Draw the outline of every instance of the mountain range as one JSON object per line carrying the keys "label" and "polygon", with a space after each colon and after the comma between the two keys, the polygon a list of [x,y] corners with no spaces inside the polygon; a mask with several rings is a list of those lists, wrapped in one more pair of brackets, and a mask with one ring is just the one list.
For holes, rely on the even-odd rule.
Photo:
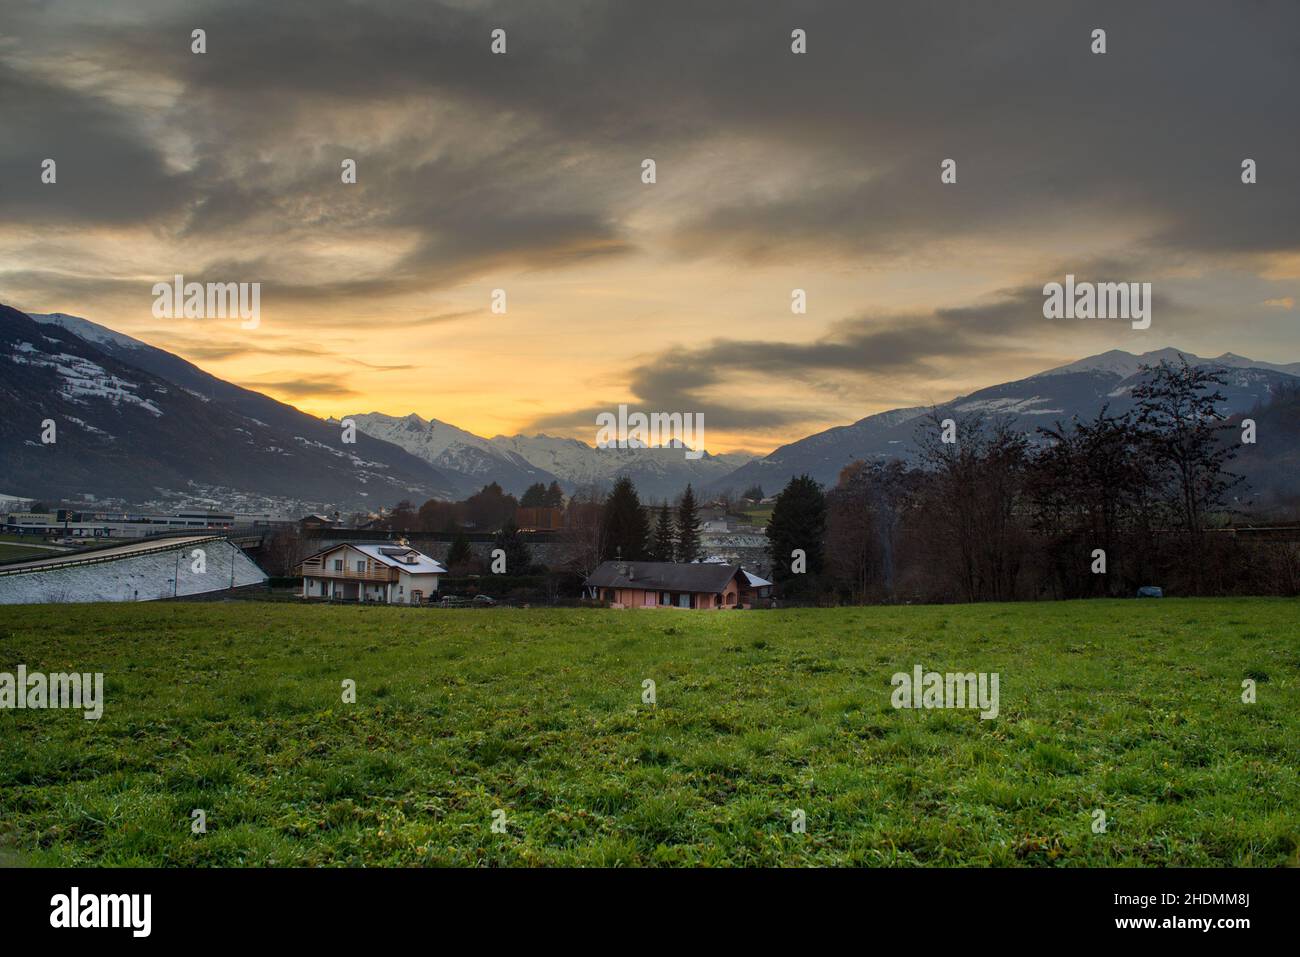
{"label": "mountain range", "polygon": [[[481,437],[435,418],[367,412],[348,415],[357,425],[356,444],[342,443],[340,421],[318,418],[255,391],[225,381],[170,353],[82,318],[62,314],[28,315],[0,304],[0,484],[8,493],[74,501],[88,494],[136,503],[227,503],[259,499],[364,510],[406,499],[461,498],[493,481],[515,495],[531,484],[557,481],[568,491],[630,475],[645,499],[672,498],[689,482],[706,491],[744,490],[756,484],[771,494],[803,472],[828,485],[854,459],[913,458],[915,429],[928,407],[899,408],[835,427],[782,446],[764,457],[706,453],[698,460],[687,460],[680,449],[597,449],[576,439],[543,435]],[[1225,414],[1247,414],[1288,386],[1300,386],[1300,363],[1283,365],[1227,354],[1209,360],[1171,348],[1136,355],[1115,350],[953,399],[934,409],[942,417],[981,412],[1008,417],[1026,432],[1076,416],[1090,417],[1107,404],[1117,413],[1127,410],[1142,365],[1180,358],[1225,370]],[[56,441],[42,441],[46,420],[55,421]]]}
{"label": "mountain range", "polygon": [[[237,496],[377,507],[403,497],[452,494],[455,485],[422,460],[386,442],[359,434],[355,444],[341,444],[339,428],[259,393],[225,382],[172,354],[82,319],[61,314],[29,316],[0,304],[0,474],[6,487],[47,500],[79,501],[85,494],[135,503],[221,501]],[[52,437],[44,433],[47,420],[55,423]]]}
{"label": "mountain range", "polygon": [[[28,315],[0,304],[0,488],[45,499],[79,501],[86,494],[133,503],[213,504],[228,509],[230,500],[280,502],[320,508],[371,509],[404,499],[463,498],[493,481],[517,496],[531,483],[556,481],[569,490],[630,475],[647,498],[673,497],[690,481],[701,487],[749,461],[749,455],[705,455],[688,461],[680,449],[597,449],[573,439],[543,435],[483,438],[446,423],[412,414],[400,418],[375,412],[347,416],[356,423],[356,444],[344,444],[339,420],[317,418],[255,391],[229,383],[168,352],[85,319],[60,313]],[[41,422],[55,421],[55,442],[43,443]]]}
{"label": "mountain range", "polygon": [[[1226,383],[1218,390],[1226,397],[1219,410],[1227,416],[1245,414],[1268,402],[1282,387],[1300,385],[1300,363],[1285,365],[1250,360],[1230,353],[1214,358],[1203,358],[1171,347],[1135,355],[1116,349],[1015,381],[992,386],[935,406],[939,419],[981,413],[1008,420],[1017,428],[1029,433],[1059,422],[1068,423],[1072,417],[1092,418],[1106,405],[1112,414],[1120,415],[1134,406],[1130,391],[1142,379],[1141,366],[1185,359],[1189,364],[1209,366],[1223,370]],[[769,491],[783,487],[790,478],[806,473],[825,485],[834,485],[842,467],[855,460],[915,459],[915,435],[919,419],[932,411],[926,406],[873,414],[849,425],[832,428],[790,443],[740,468],[725,478],[726,486],[741,489],[757,484]]]}
{"label": "mountain range", "polygon": [[508,491],[517,492],[535,482],[559,481],[568,490],[591,485],[609,485],[621,474],[631,477],[642,497],[655,500],[675,497],[689,482],[701,487],[715,484],[753,458],[747,455],[705,453],[699,460],[686,460],[683,448],[599,449],[575,439],[542,435],[497,435],[489,440],[435,419],[426,420],[415,414],[399,417],[372,412],[349,415],[366,434],[392,443],[417,456],[448,476],[458,477],[475,490],[494,480]]}

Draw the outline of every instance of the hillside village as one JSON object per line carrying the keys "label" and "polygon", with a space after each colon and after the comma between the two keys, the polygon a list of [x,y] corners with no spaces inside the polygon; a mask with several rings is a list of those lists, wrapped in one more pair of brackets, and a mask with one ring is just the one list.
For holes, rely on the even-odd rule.
{"label": "hillside village", "polygon": [[[461,503],[428,502],[419,510],[404,502],[376,513],[283,515],[195,510],[163,514],[45,508],[43,503],[13,495],[0,497],[7,509],[0,516],[0,601],[150,600],[275,585],[305,599],[416,604],[452,601],[439,583],[450,575],[470,599],[508,600],[517,592],[525,598],[597,597],[586,590],[587,573],[594,572],[599,556],[590,552],[601,518],[601,506],[538,484],[526,491],[523,505],[493,484]],[[762,522],[773,501],[758,495],[755,499],[693,505],[693,563],[748,569],[757,581],[770,564]],[[236,574],[180,575],[180,569],[191,564],[187,549],[218,542],[223,556],[231,543],[253,559]],[[659,522],[667,502],[657,508],[636,506],[646,526]],[[676,543],[664,545],[671,557]]]}

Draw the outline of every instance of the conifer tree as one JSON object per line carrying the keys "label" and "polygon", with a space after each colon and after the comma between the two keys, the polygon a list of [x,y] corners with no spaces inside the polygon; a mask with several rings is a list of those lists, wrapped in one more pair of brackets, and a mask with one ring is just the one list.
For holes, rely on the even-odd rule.
{"label": "conifer tree", "polygon": [[692,487],[689,483],[678,506],[676,560],[683,562],[698,561],[701,556],[700,531],[700,520],[698,514],[697,505]]}

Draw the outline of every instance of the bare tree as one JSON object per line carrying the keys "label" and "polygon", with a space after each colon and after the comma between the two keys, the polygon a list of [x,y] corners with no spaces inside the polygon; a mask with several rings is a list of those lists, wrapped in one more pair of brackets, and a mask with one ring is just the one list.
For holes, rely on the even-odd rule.
{"label": "bare tree", "polygon": [[1226,507],[1228,493],[1244,480],[1223,467],[1237,455],[1238,445],[1222,441],[1221,434],[1232,426],[1226,425],[1218,407],[1226,398],[1217,388],[1224,383],[1224,371],[1204,366],[1191,366],[1182,358],[1177,366],[1163,360],[1157,367],[1142,366],[1146,379],[1131,391],[1138,404],[1137,427],[1157,466],[1169,475],[1169,501],[1183,529],[1197,535],[1204,530],[1209,512]]}
{"label": "bare tree", "polygon": [[601,534],[602,527],[601,518],[605,495],[599,487],[592,485],[578,488],[571,497],[565,510],[565,524],[560,534],[560,565],[585,579],[601,562],[604,549]]}
{"label": "bare tree", "polygon": [[989,421],[979,414],[944,421],[935,410],[918,426],[917,441],[925,468],[931,473],[923,506],[935,532],[935,557],[955,578],[966,601],[1009,600],[1015,596],[1027,539],[1018,522],[1028,453],[1026,437],[1005,420]]}
{"label": "bare tree", "polygon": [[288,577],[294,575],[298,564],[305,556],[305,544],[298,526],[286,526],[277,529],[265,539],[261,550],[262,566],[270,574],[277,577]]}

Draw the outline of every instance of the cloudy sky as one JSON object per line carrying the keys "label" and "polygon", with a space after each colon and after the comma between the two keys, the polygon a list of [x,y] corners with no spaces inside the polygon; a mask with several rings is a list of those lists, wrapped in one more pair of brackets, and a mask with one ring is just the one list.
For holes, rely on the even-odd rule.
{"label": "cloudy sky", "polygon": [[[595,413],[617,407],[703,412],[709,448],[759,450],[884,409],[937,401],[1108,349],[1231,352],[1274,361],[1300,361],[1300,3],[1281,2],[698,2],[454,2],[0,0],[0,300],[27,311],[79,314],[180,354],[212,372],[322,415],[374,410],[436,417],[482,434],[544,431],[595,440]],[[1135,332],[1127,322],[1043,319],[1042,285],[1070,274],[1096,281],[1151,281],[1156,295],[1151,328]],[[236,320],[154,319],[152,285],[179,272],[191,281],[262,282],[261,326],[243,331]],[[1242,159],[1258,162],[1258,183],[1241,184]],[[807,31],[807,54],[790,52],[792,29]],[[57,160],[57,183],[41,183],[42,159]],[[807,314],[791,314],[794,288],[807,290]],[[957,160],[957,184],[941,183],[940,163]],[[1107,54],[1091,53],[1093,29],[1106,29]],[[340,163],[356,160],[357,184],[341,183]],[[207,53],[191,53],[192,29],[206,30]],[[491,54],[494,28],[506,30],[507,54]],[[656,160],[657,183],[641,182],[643,158]],[[495,288],[506,290],[506,315],[489,310]]]}

